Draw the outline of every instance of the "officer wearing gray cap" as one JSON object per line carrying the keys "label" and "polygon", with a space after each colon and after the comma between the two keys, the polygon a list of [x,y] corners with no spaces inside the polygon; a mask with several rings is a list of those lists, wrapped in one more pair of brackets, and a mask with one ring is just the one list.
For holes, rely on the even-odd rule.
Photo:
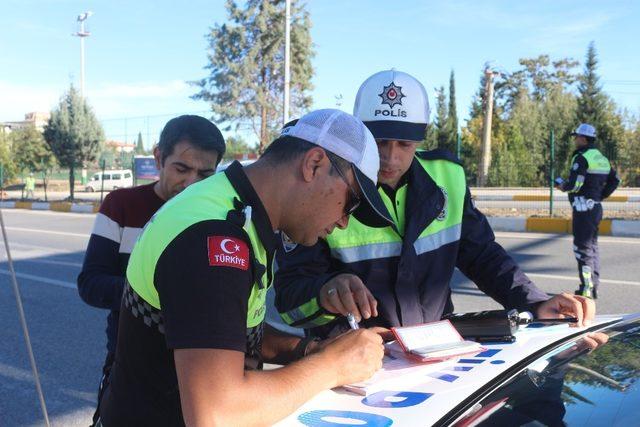
{"label": "officer wearing gray cap", "polygon": [[568,194],[572,208],[573,248],[578,264],[580,284],[576,294],[596,299],[599,283],[599,270],[600,264],[597,240],[598,236],[598,226],[602,218],[602,210],[601,201],[613,193],[620,181],[616,171],[612,168],[608,159],[595,147],[596,131],[592,125],[582,122],[573,133],[575,149],[572,157],[570,173],[568,180],[564,181],[560,178],[556,180],[556,186]]}

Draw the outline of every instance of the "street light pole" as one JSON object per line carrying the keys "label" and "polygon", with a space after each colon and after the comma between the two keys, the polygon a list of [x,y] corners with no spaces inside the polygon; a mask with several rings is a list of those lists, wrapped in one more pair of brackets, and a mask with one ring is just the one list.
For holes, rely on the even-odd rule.
{"label": "street light pole", "polygon": [[291,0],[285,0],[285,27],[284,70],[284,79],[283,102],[283,127],[289,120],[290,92],[290,34],[291,4]]}
{"label": "street light pole", "polygon": [[88,11],[77,16],[77,20],[80,24],[79,31],[72,35],[80,37],[80,46],[81,54],[80,52],[81,64],[80,93],[81,97],[84,98],[85,86],[85,70],[84,39],[90,36],[90,32],[85,30],[85,22],[94,12]]}
{"label": "street light pole", "polygon": [[485,70],[486,83],[485,92],[486,93],[483,126],[483,130],[481,146],[481,156],[480,167],[478,173],[478,186],[483,187],[487,184],[489,169],[491,161],[491,134],[493,107],[493,93],[494,89],[493,82],[493,78],[499,74],[491,69],[488,64]]}

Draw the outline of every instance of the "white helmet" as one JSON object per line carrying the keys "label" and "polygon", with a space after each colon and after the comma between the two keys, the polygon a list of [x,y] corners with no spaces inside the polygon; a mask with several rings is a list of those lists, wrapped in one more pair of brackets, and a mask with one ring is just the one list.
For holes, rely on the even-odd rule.
{"label": "white helmet", "polygon": [[409,74],[391,69],[376,73],[367,79],[359,88],[354,107],[354,115],[364,122],[376,139],[389,139],[421,142],[424,138],[430,114],[428,98],[425,88],[420,82]]}
{"label": "white helmet", "polygon": [[596,132],[595,127],[587,123],[581,123],[571,135],[574,136],[578,135],[595,138],[596,136]]}

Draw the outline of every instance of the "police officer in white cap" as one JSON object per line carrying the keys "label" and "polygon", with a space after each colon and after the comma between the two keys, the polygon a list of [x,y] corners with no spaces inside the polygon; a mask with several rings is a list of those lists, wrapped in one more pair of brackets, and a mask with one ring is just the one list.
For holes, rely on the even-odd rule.
{"label": "police officer in white cap", "polygon": [[569,178],[566,182],[559,177],[556,181],[556,186],[563,191],[568,192],[573,214],[572,224],[573,228],[573,250],[578,263],[578,268],[580,284],[576,294],[595,299],[598,293],[600,260],[597,241],[598,235],[598,226],[602,218],[602,210],[601,201],[613,193],[620,181],[615,171],[611,166],[609,160],[595,147],[596,131],[592,125],[582,122],[573,133],[575,149],[573,153]]}
{"label": "police officer in white cap", "polygon": [[530,312],[540,317],[562,317],[562,313],[574,313],[582,324],[593,316],[596,306],[586,298],[565,294],[551,298],[536,287],[498,243],[485,216],[473,205],[463,169],[458,159],[445,150],[415,151],[424,138],[429,116],[429,104],[424,86],[411,75],[393,69],[373,74],[361,86],[356,97],[354,115],[362,120],[376,139],[381,162],[378,177],[378,191],[393,220],[393,225],[374,229],[353,218],[344,229],[336,230],[312,247],[284,245],[277,258],[278,269],[275,275],[276,305],[282,317],[290,326],[306,328],[310,335],[328,336],[348,326],[344,315],[351,313],[366,326],[405,326],[434,321],[453,311],[450,282],[456,266],[482,290],[506,308]]}

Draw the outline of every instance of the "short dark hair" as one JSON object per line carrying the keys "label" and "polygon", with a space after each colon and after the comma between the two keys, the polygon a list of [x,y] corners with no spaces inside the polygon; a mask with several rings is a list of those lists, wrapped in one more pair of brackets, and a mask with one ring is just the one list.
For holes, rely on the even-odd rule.
{"label": "short dark hair", "polygon": [[173,153],[176,144],[180,142],[185,141],[197,148],[204,151],[216,151],[218,155],[216,166],[219,164],[226,150],[224,138],[219,129],[210,121],[203,117],[195,115],[182,115],[168,121],[162,130],[158,144],[158,147],[161,153],[161,162],[163,165],[166,158]]}
{"label": "short dark hair", "polygon": [[[287,163],[303,155],[310,150],[319,146],[297,137],[289,136],[285,135],[277,138],[268,146],[260,158],[272,165]],[[346,171],[350,166],[350,162],[321,147],[333,163],[331,171],[333,175],[333,164],[339,165],[337,166]]]}

